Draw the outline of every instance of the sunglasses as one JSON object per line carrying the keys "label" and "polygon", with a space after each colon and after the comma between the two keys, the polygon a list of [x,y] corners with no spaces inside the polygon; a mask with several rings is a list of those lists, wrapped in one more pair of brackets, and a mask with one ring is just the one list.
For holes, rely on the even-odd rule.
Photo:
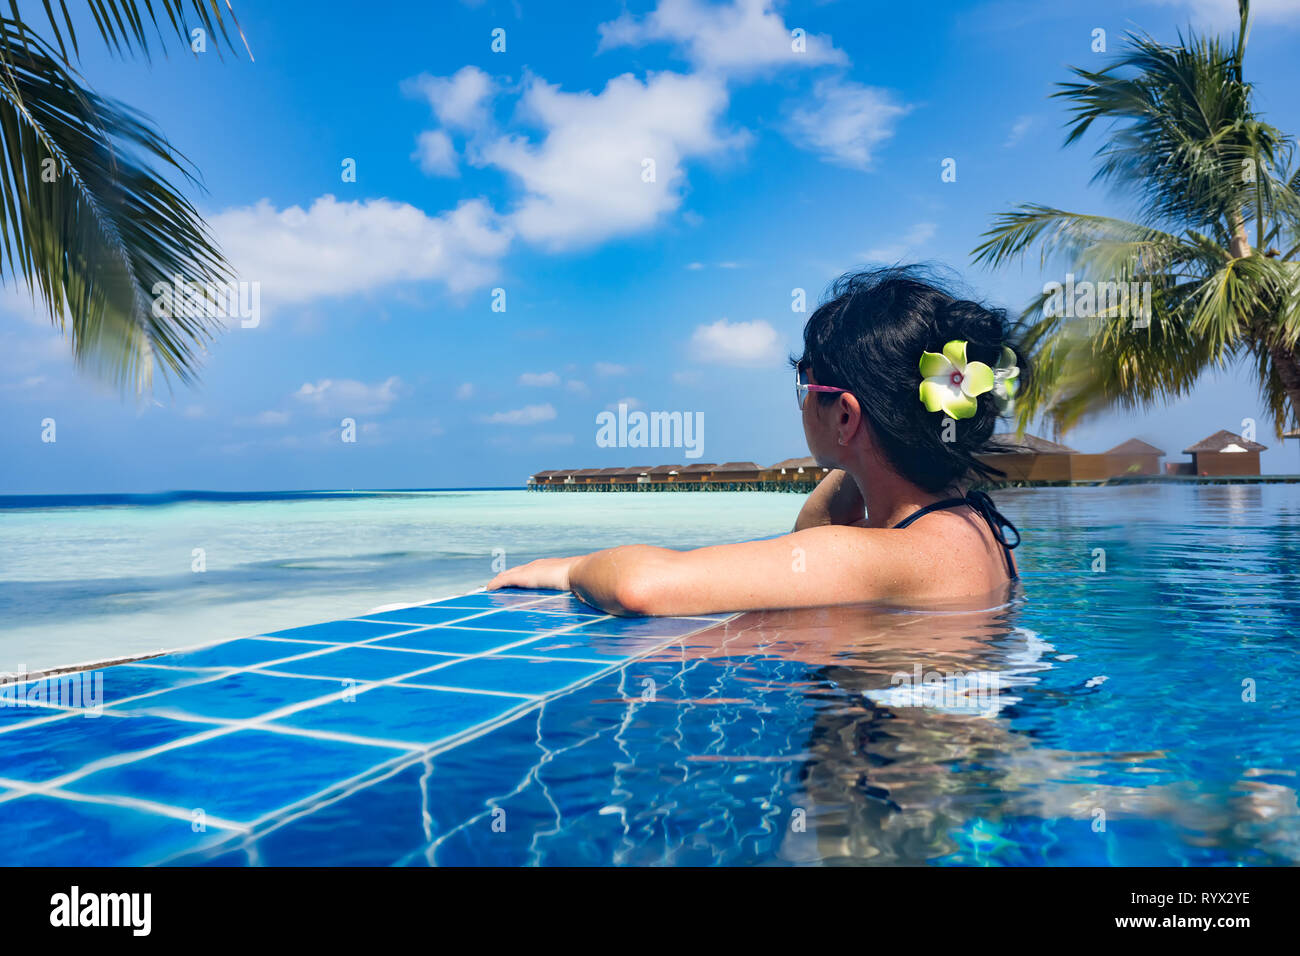
{"label": "sunglasses", "polygon": [[835,387],[819,385],[809,383],[807,371],[801,367],[796,367],[795,372],[795,386],[797,401],[799,409],[803,410],[808,393],[812,391],[834,394],[846,393],[850,390]]}

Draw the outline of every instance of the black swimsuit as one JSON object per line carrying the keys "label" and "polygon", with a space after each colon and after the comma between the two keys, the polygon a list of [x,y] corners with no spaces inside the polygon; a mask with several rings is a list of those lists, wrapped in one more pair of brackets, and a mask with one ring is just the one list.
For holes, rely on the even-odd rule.
{"label": "black swimsuit", "polygon": [[[904,528],[925,515],[934,511],[967,505],[981,515],[987,522],[996,541],[1002,546],[1010,578],[1014,579],[1018,577],[1010,552],[1020,544],[1021,534],[1010,521],[997,510],[988,494],[982,491],[970,490],[965,496],[946,499],[924,506],[895,525],[895,529]],[[1008,543],[1002,528],[1009,528],[1015,535],[1015,543]]]}

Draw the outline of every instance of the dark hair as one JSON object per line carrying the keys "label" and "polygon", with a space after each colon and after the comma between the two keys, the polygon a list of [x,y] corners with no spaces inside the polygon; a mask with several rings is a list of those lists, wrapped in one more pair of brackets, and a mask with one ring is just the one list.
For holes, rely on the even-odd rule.
{"label": "dark hair", "polygon": [[[818,307],[805,324],[803,356],[790,358],[793,365],[810,370],[817,383],[847,389],[858,401],[888,462],[903,477],[929,492],[939,492],[964,479],[1003,477],[1005,473],[976,459],[975,454],[997,450],[989,443],[1000,412],[992,392],[978,396],[975,416],[955,421],[955,440],[943,441],[946,414],[927,411],[919,397],[921,352],[938,352],[952,339],[967,340],[967,357],[994,366],[1005,345],[1015,353],[1020,370],[1020,387],[1026,385],[1028,370],[1019,346],[1013,342],[1005,311],[954,296],[931,278],[926,268],[912,264],[846,274],[832,284],[828,300]],[[824,406],[837,400],[834,394],[814,393]]]}

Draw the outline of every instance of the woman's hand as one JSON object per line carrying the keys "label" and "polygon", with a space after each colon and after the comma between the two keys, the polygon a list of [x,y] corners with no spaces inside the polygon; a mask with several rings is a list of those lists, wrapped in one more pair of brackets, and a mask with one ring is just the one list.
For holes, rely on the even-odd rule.
{"label": "woman's hand", "polygon": [[836,469],[828,473],[809,495],[798,516],[794,531],[826,525],[851,525],[863,520],[865,516],[865,502],[854,478],[842,470]]}
{"label": "woman's hand", "polygon": [[488,590],[506,587],[515,587],[533,589],[545,589],[570,590],[570,568],[584,556],[560,558],[547,558],[535,560],[526,564],[510,568],[494,577],[487,585]]}

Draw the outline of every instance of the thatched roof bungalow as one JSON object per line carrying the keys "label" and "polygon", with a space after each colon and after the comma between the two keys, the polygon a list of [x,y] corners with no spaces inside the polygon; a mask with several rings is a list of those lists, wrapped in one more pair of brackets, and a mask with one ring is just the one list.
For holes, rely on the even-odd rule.
{"label": "thatched roof bungalow", "polygon": [[1260,472],[1259,454],[1268,447],[1223,429],[1182,450],[1192,456],[1192,474],[1204,476],[1258,476]]}
{"label": "thatched roof bungalow", "polygon": [[[1029,434],[1018,437],[1009,433],[992,435],[991,445],[996,450],[977,456],[980,461],[1005,473],[1005,481],[1068,481],[1074,479],[1071,457],[1081,454],[1072,448]],[[1098,458],[1102,456],[1088,456]]]}
{"label": "thatched roof bungalow", "polygon": [[728,462],[717,466],[712,473],[710,480],[716,482],[756,482],[761,479],[763,470],[755,462]]}
{"label": "thatched roof bungalow", "polygon": [[1130,475],[1157,475],[1161,473],[1160,460],[1165,454],[1162,450],[1146,442],[1136,438],[1132,438],[1106,451],[1105,455],[1109,458],[1109,476],[1114,477]]}
{"label": "thatched roof bungalow", "polygon": [[709,480],[712,473],[717,467],[716,463],[695,463],[681,468],[679,472],[678,481],[684,481],[701,482]]}

